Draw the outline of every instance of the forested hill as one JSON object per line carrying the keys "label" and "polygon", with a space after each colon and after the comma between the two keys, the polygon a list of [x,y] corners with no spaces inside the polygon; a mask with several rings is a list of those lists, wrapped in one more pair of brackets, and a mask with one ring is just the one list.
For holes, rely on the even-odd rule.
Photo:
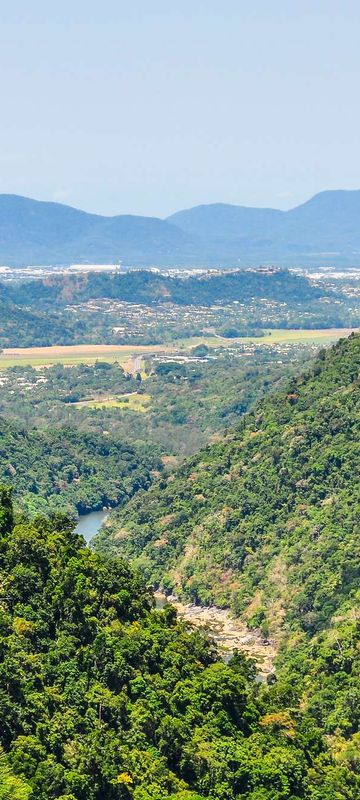
{"label": "forested hill", "polygon": [[354,335],[320,354],[307,374],[291,381],[285,390],[268,397],[217,445],[209,446],[177,472],[128,504],[113,523],[112,549],[135,559],[148,579],[195,602],[230,606],[253,626],[261,626],[264,634],[270,632],[283,642],[279,662],[301,689],[305,706],[310,706],[329,734],[353,735],[359,727],[359,616],[360,558],[359,527],[360,497],[359,475],[360,459],[360,337]]}
{"label": "forested hill", "polygon": [[[248,329],[247,320],[251,321],[251,329],[265,327],[339,327],[359,324],[360,313],[356,303],[333,289],[286,270],[254,270],[223,272],[209,272],[180,278],[148,270],[132,270],[121,273],[63,273],[37,280],[0,283],[0,348],[21,347],[91,342],[100,343],[119,343],[118,323],[123,312],[118,303],[141,304],[149,307],[161,315],[164,305],[173,304],[180,316],[186,306],[215,307],[214,314],[228,313],[241,315],[240,331]],[[157,343],[162,340],[156,325],[147,335],[154,338]],[[107,302],[113,307],[110,313],[103,307]],[[195,320],[191,330],[199,331],[199,326]],[[184,324],[175,328],[181,334]]]}
{"label": "forested hill", "polygon": [[177,473],[136,498],[118,517],[122,535],[113,544],[129,555],[141,555],[150,577],[196,600],[230,604],[239,612],[262,600],[268,608],[269,623],[279,621],[284,614],[289,625],[295,617],[303,629],[314,631],[329,618],[342,598],[350,596],[358,576],[355,568],[358,543],[354,530],[359,492],[358,471],[360,464],[360,387],[360,336],[354,335],[328,350],[322,350],[309,372],[291,381],[284,391],[266,398],[217,444],[200,452]]}
{"label": "forested hill", "polygon": [[32,513],[51,510],[63,509],[72,514],[86,512],[120,504],[131,497],[139,488],[146,487],[151,483],[154,471],[161,470],[162,464],[156,447],[126,443],[116,435],[106,436],[98,432],[80,432],[73,427],[65,426],[41,430],[34,428],[24,429],[20,424],[0,418],[0,482],[14,487],[14,499],[17,505]]}
{"label": "forested hill", "polygon": [[[227,304],[235,301],[246,302],[254,298],[264,298],[279,302],[294,302],[298,303],[316,301],[324,295],[324,288],[313,284],[305,277],[286,270],[239,270],[222,274],[209,272],[184,278],[172,277],[148,270],[133,270],[128,272],[115,274],[103,273],[88,273],[81,275],[56,276],[40,280],[18,283],[0,288],[0,299],[4,292],[6,297],[19,305],[36,307],[61,306],[70,302],[78,302],[101,298],[110,298],[128,302],[148,304],[170,302],[180,305],[202,305]],[[328,295],[336,299],[336,292],[328,291]]]}
{"label": "forested hill", "polygon": [[360,784],[356,764],[356,739],[333,756],[314,716],[299,706],[299,696],[290,684],[279,682],[270,689],[255,683],[253,665],[237,654],[227,666],[221,662],[204,634],[188,631],[171,606],[160,612],[153,610],[154,601],[142,578],[120,560],[108,560],[91,552],[63,516],[14,523],[9,490],[0,489],[0,797],[4,800],[268,800],[360,800]]}

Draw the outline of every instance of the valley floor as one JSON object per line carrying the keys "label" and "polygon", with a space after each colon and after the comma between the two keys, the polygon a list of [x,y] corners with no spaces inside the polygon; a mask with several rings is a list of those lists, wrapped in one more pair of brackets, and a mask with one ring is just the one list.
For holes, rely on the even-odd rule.
{"label": "valley floor", "polygon": [[231,349],[240,344],[274,345],[279,344],[301,343],[321,345],[329,344],[360,330],[357,328],[297,329],[268,329],[263,337],[247,337],[227,338],[220,336],[209,336],[191,337],[177,340],[171,343],[149,345],[111,344],[87,344],[34,347],[4,348],[0,353],[0,370],[9,367],[30,365],[35,366],[50,366],[54,364],[62,364],[66,366],[82,363],[92,364],[97,360],[112,362],[116,361],[122,364],[147,355],[164,354],[173,355],[180,351],[189,351],[197,345],[204,344],[215,351],[218,347]]}

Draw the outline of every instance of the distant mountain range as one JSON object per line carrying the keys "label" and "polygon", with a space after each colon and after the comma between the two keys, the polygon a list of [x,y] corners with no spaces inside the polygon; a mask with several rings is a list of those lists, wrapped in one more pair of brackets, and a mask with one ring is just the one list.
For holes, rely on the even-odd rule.
{"label": "distant mountain range", "polygon": [[223,204],[204,205],[177,212],[166,219],[128,215],[108,217],[87,213],[62,204],[38,201],[14,195],[0,195],[0,264],[14,266],[80,263],[116,263],[120,261],[126,266],[157,266],[168,267],[207,266],[242,267],[269,264],[285,266],[302,265],[317,267],[323,265],[360,266],[360,190],[354,191],[327,191],[318,194],[305,203],[288,211],[254,208]]}

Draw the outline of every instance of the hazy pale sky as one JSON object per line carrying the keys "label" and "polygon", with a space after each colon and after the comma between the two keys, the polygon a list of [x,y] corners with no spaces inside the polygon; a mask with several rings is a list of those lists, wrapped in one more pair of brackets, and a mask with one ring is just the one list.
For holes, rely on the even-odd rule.
{"label": "hazy pale sky", "polygon": [[18,193],[41,199],[59,200],[98,213],[136,213],[164,216],[183,207],[218,201],[250,205],[288,208],[327,188],[360,188],[360,3],[356,0],[98,0],[62,0],[55,4],[46,0],[14,0],[2,4],[0,26],[1,123],[0,128],[0,192]]}

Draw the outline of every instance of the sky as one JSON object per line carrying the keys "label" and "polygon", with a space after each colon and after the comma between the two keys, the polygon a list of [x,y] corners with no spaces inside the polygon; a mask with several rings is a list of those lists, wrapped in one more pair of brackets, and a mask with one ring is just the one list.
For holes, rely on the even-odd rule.
{"label": "sky", "polygon": [[225,202],[246,205],[291,208],[319,191],[332,188],[360,189],[360,3],[356,0],[137,0],[62,0],[56,4],[42,0],[14,0],[1,6],[0,33],[0,192],[21,194],[39,199],[59,201],[100,214],[134,213],[164,217],[177,210],[202,203]]}

